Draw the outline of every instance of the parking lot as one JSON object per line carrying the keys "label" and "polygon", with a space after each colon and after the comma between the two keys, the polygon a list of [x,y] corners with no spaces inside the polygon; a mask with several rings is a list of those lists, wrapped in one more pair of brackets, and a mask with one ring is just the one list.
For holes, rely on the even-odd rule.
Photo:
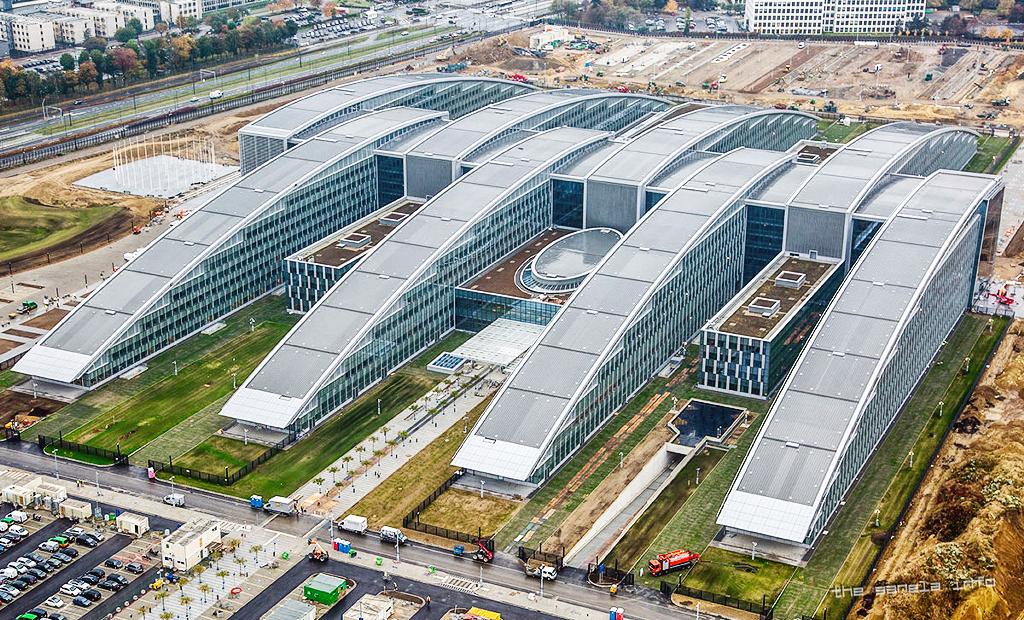
{"label": "parking lot", "polygon": [[[0,566],[8,570],[0,585],[4,590],[0,616],[12,619],[35,608],[46,610],[52,619],[81,619],[135,581],[138,575],[149,572],[155,560],[145,554],[154,542],[95,529],[89,525],[77,525],[67,518],[55,518],[47,512],[27,510],[28,519],[22,523],[12,523],[0,538],[6,537],[10,543],[0,555]],[[26,535],[16,542],[11,534],[15,527],[24,528]],[[0,514],[10,515],[12,507],[3,504]],[[66,585],[75,580],[84,580],[75,587]]]}

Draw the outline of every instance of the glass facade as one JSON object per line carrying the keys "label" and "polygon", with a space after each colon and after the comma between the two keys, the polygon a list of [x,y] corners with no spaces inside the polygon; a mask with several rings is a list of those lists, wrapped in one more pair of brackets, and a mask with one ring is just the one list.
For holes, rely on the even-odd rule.
{"label": "glass facade", "polygon": [[561,429],[528,482],[540,484],[581,446],[654,375],[662,364],[699,330],[701,326],[737,293],[742,283],[742,261],[737,259],[742,253],[745,223],[741,200],[737,202],[691,251],[682,256],[667,279],[648,301],[620,340],[617,347],[600,367],[587,390],[575,405],[569,423]]}
{"label": "glass facade", "polygon": [[749,282],[782,252],[784,233],[785,209],[750,204],[746,208],[746,235],[744,249],[744,282]]}
{"label": "glass facade", "polygon": [[376,155],[377,172],[378,208],[382,207],[402,198],[405,196],[404,170],[404,160],[399,157]]}
{"label": "glass facade", "polygon": [[479,332],[498,319],[505,319],[539,325],[547,325],[558,311],[560,305],[529,299],[525,299],[492,293],[457,288],[455,292],[455,328],[462,331]]}
{"label": "glass facade", "polygon": [[342,276],[353,268],[358,261],[352,260],[340,266],[334,266],[318,264],[306,261],[290,259],[285,261],[285,279],[289,306],[289,310],[297,312],[307,312],[340,280]]}
{"label": "glass facade", "polygon": [[887,362],[851,436],[851,441],[830,481],[819,511],[804,543],[811,544],[823,530],[879,442],[910,396],[938,350],[968,307],[976,285],[975,275],[981,243],[987,203],[982,203],[977,214],[956,241],[924,290],[915,313],[901,333],[894,349],[897,353]]}
{"label": "glass facade", "polygon": [[820,284],[812,295],[787,318],[785,323],[766,340],[707,328],[701,332],[700,386],[761,398],[766,398],[773,394],[793,366],[807,338],[844,280],[845,270],[841,267],[836,269]]}
{"label": "glass facade", "polygon": [[476,276],[497,261],[552,225],[552,191],[549,174],[600,144],[595,142],[551,163],[501,199],[455,241],[447,245],[443,254],[435,257],[415,281],[406,286],[384,312],[378,314],[367,333],[333,371],[330,378],[321,385],[289,429],[302,435],[419,352],[432,344],[456,327],[456,291],[458,286]]}
{"label": "glass facade", "polygon": [[584,184],[580,182],[558,179],[552,179],[553,205],[553,226],[578,229],[583,228],[584,194]]}
{"label": "glass facade", "polygon": [[428,120],[393,129],[329,164],[266,207],[227,240],[211,250],[195,268],[183,275],[142,315],[133,321],[116,342],[106,348],[80,379],[81,385],[90,386],[128,367],[283,284],[282,263],[285,257],[377,210],[377,175],[373,151],[384,143],[434,120]]}

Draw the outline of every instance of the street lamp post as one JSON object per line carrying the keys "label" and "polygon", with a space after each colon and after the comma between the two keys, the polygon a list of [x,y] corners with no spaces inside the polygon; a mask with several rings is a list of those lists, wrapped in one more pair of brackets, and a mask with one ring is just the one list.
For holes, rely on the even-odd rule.
{"label": "street lamp post", "polygon": [[751,561],[755,560],[756,548],[758,544],[756,541],[752,541]]}

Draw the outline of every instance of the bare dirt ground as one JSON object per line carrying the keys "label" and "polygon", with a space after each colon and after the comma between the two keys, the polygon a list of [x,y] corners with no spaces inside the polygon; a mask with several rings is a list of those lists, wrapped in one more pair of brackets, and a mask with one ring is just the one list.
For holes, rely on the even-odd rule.
{"label": "bare dirt ground", "polygon": [[596,521],[622,492],[629,483],[673,435],[667,425],[671,414],[666,414],[653,431],[649,434],[627,454],[622,467],[616,467],[586,498],[565,520],[562,524],[543,544],[543,548],[569,550],[578,543]]}
{"label": "bare dirt ground", "polygon": [[[542,84],[553,86],[585,80],[592,87],[627,87],[635,91],[663,92],[697,98],[757,104],[762,106],[793,105],[809,110],[833,99],[841,112],[853,115],[866,114],[896,119],[941,120],[978,124],[988,122],[1024,127],[1024,88],[1024,81],[1017,78],[1024,69],[1024,52],[1006,51],[993,47],[943,48],[935,44],[881,44],[878,48],[842,42],[805,44],[802,50],[798,41],[725,41],[696,38],[649,38],[612,35],[569,29],[602,46],[594,51],[556,49],[542,59],[515,56],[512,46],[525,46],[525,34],[504,42],[491,40],[471,46],[458,57],[474,61],[470,71],[492,74],[523,73]],[[992,106],[991,101],[1007,97],[1011,100],[1008,107]],[[720,89],[709,92],[702,85],[717,82]],[[981,119],[979,115],[995,114],[994,119]],[[815,94],[793,89],[828,92]]]}
{"label": "bare dirt ground", "polygon": [[[924,594],[903,593],[866,598],[854,616],[890,620],[979,620],[1024,618],[1024,518],[1021,513],[1024,468],[1024,322],[1013,324],[961,417],[915,497],[905,521],[877,567],[874,583],[942,582],[943,591]],[[952,582],[981,577],[995,578],[994,586],[955,591]]]}
{"label": "bare dirt ground", "polygon": [[43,398],[34,398],[30,395],[5,389],[0,395],[0,427],[14,420],[21,427],[28,426],[42,418],[65,406],[64,402]]}
{"label": "bare dirt ground", "polygon": [[24,323],[26,326],[49,330],[57,324],[69,311],[64,309],[54,308]]}

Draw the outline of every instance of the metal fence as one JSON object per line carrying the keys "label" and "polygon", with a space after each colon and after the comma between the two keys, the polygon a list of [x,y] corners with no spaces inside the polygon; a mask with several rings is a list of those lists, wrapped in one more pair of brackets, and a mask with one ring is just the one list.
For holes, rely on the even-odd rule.
{"label": "metal fence", "polygon": [[587,574],[589,581],[598,584],[603,584],[634,585],[635,581],[635,575],[631,572],[620,570],[617,565],[609,567],[601,563],[588,563]]}
{"label": "metal fence", "polygon": [[464,474],[463,470],[457,470],[444,482],[404,517],[402,523],[403,527],[429,534],[467,543],[480,544],[493,553],[495,549],[492,532],[485,536],[480,529],[474,534],[424,523],[420,522],[420,514],[424,511],[439,497],[459,480]]}
{"label": "metal fence", "polygon": [[114,465],[123,466],[128,466],[128,456],[121,453],[119,446],[114,451],[64,439],[63,437],[51,437],[39,434],[36,439],[40,448],[44,452],[49,448],[60,451],[97,457]]}
{"label": "metal fence", "polygon": [[664,595],[670,597],[674,594],[685,596],[757,614],[761,620],[773,620],[773,608],[769,603],[768,598],[765,594],[759,604],[726,595],[689,587],[680,583],[674,584],[667,581],[660,581],[660,590]]}
{"label": "metal fence", "polygon": [[517,554],[519,559],[525,563],[531,560],[536,560],[552,566],[558,571],[561,571],[564,566],[564,546],[561,553],[557,553],[545,552],[539,549],[532,549],[519,545]]}
{"label": "metal fence", "polygon": [[11,168],[145,133],[172,125],[187,122],[325,85],[330,82],[360,73],[377,70],[386,66],[443,51],[455,43],[465,44],[518,30],[523,27],[535,25],[540,20],[535,20],[522,26],[510,27],[497,31],[469,36],[425,46],[377,59],[364,61],[271,86],[257,88],[246,94],[230,97],[215,103],[198,107],[187,107],[105,130],[91,130],[48,143],[23,147],[0,157],[0,170]]}
{"label": "metal fence", "polygon": [[194,468],[180,466],[173,464],[173,460],[170,456],[167,463],[154,460],[148,460],[148,466],[156,472],[165,472],[177,476],[182,476],[209,483],[225,486],[229,486],[237,482],[274,456],[282,451],[287,442],[283,441],[272,446],[240,468],[231,472],[228,467],[224,467],[224,472],[215,474]]}

